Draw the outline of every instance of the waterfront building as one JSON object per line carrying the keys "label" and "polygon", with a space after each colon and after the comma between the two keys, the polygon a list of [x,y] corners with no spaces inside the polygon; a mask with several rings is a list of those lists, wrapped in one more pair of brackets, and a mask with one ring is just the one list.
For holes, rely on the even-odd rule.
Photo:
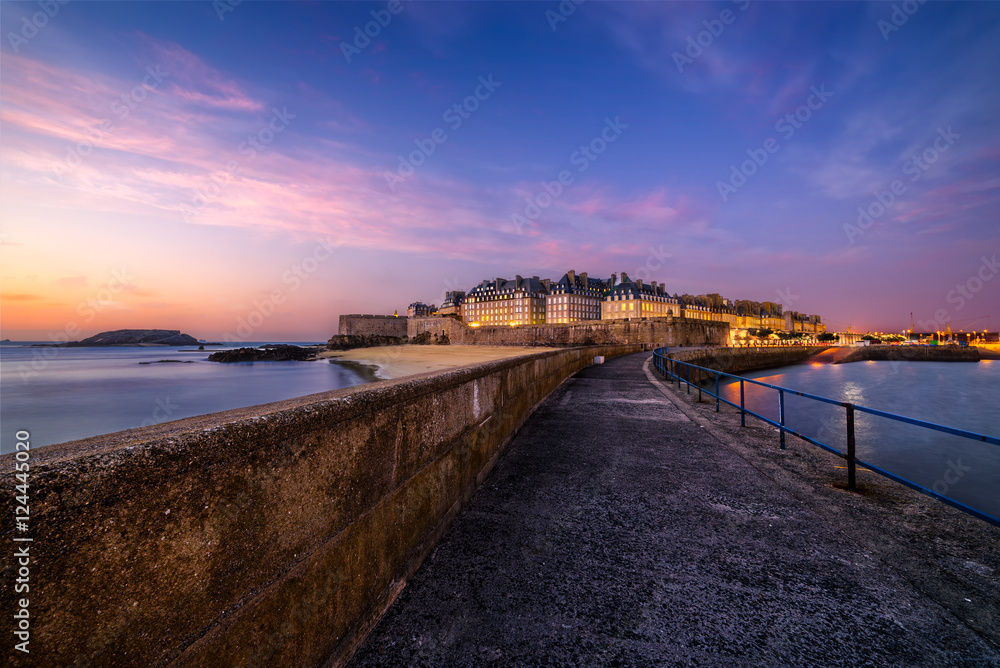
{"label": "waterfront building", "polygon": [[454,315],[461,316],[461,307],[466,297],[465,291],[447,291],[445,300],[437,311],[438,315]]}
{"label": "waterfront building", "polygon": [[[669,295],[662,284],[654,282],[645,285],[641,279],[633,281],[628,280],[628,275],[622,272],[623,282],[613,286],[606,295],[602,303],[601,318],[609,320],[666,317],[677,317],[681,315],[681,305],[679,300]],[[612,284],[616,277],[612,274]]]}
{"label": "waterfront building", "polygon": [[545,300],[550,288],[550,281],[536,276],[529,278],[516,276],[514,280],[498,278],[493,281],[485,280],[469,291],[461,307],[462,320],[470,326],[507,326],[533,324],[544,324],[546,315]]}
{"label": "waterfront building", "polygon": [[802,332],[812,334],[818,334],[826,331],[826,326],[822,323],[819,315],[807,315],[792,311],[784,312],[784,330],[791,332]]}
{"label": "waterfront building", "polygon": [[585,271],[577,276],[574,270],[569,270],[558,282],[551,284],[551,289],[545,298],[545,323],[572,323],[590,320],[599,320],[601,316],[601,304],[606,292],[611,286],[611,280],[590,279]]}
{"label": "waterfront building", "polygon": [[687,303],[681,302],[681,313],[682,317],[693,319],[698,319],[711,321],[715,319],[713,313],[709,307],[694,303]]}
{"label": "waterfront building", "polygon": [[437,311],[436,306],[433,305],[429,306],[421,302],[415,302],[410,304],[407,310],[407,317],[424,317],[432,315]]}
{"label": "waterfront building", "polygon": [[760,316],[761,328],[770,329],[776,331],[780,331],[784,328],[785,320],[781,311],[781,307],[772,304],[771,308],[775,310],[762,309]]}

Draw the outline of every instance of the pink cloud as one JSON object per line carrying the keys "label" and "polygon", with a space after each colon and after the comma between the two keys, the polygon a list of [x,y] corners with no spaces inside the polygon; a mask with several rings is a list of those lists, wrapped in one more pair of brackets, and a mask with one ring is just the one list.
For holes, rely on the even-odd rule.
{"label": "pink cloud", "polygon": [[239,83],[213,68],[202,59],[178,45],[161,42],[144,36],[156,56],[157,62],[169,76],[171,93],[189,102],[214,108],[250,112],[260,111],[264,109],[265,104],[252,98]]}

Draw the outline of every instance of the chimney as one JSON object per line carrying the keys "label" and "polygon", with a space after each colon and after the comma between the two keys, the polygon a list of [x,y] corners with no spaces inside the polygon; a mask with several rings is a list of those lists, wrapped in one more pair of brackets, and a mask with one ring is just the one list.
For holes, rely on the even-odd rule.
{"label": "chimney", "polygon": [[523,279],[520,275],[516,275],[515,282],[515,288],[518,289],[522,286]]}
{"label": "chimney", "polygon": [[637,279],[636,282],[637,287],[641,290],[643,286],[642,285],[642,279]]}
{"label": "chimney", "polygon": [[575,281],[576,275],[574,270],[568,270],[567,273],[568,280],[571,287],[575,286]]}
{"label": "chimney", "polygon": [[586,289],[588,288],[588,276],[587,272],[583,272],[580,274],[580,278],[583,288]]}
{"label": "chimney", "polygon": [[651,281],[651,287],[653,294],[658,294],[658,289],[657,282],[655,281]]}
{"label": "chimney", "polygon": [[546,278],[547,279],[541,279],[540,282],[543,286],[545,290],[545,292],[549,292],[551,283],[550,279]]}
{"label": "chimney", "polygon": [[621,281],[622,283],[626,283],[630,282],[626,272],[623,271],[621,274]]}
{"label": "chimney", "polygon": [[616,284],[617,279],[617,275],[614,273],[611,274],[610,283],[613,288]]}

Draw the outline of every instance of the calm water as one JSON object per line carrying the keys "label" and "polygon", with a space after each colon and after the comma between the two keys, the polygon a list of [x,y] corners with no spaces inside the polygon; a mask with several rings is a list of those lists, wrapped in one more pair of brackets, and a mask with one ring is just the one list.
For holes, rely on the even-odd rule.
{"label": "calm water", "polygon": [[[976,364],[924,362],[863,362],[835,365],[801,365],[744,374],[761,381],[867,407],[992,436],[1000,436],[1000,361],[983,361]],[[1000,518],[1000,447],[856,412],[857,457]],[[786,423],[793,429],[845,452],[845,409],[795,396],[785,395]],[[746,384],[746,407],[777,421],[777,391]],[[722,396],[739,404],[739,384],[725,385]],[[793,437],[788,436],[789,447],[813,447]]]}
{"label": "calm water", "polygon": [[[306,362],[253,362],[224,364],[206,361],[210,353],[230,346],[213,346],[204,351],[176,347],[32,348],[17,344],[0,344],[0,451],[13,452],[17,430],[28,429],[36,447],[214,412],[292,398],[364,383],[364,378],[350,368],[324,361]],[[165,359],[189,362],[141,364]]]}

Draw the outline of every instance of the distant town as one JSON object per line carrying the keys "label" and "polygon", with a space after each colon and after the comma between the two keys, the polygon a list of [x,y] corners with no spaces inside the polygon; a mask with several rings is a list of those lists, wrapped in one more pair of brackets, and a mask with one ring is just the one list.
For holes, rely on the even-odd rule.
{"label": "distant town", "polygon": [[536,276],[484,280],[469,291],[448,291],[441,306],[414,301],[407,309],[407,317],[449,317],[460,320],[470,327],[514,327],[524,325],[577,324],[595,321],[644,320],[662,318],[681,318],[728,323],[731,345],[761,340],[810,342],[843,339],[845,334],[853,340],[861,337],[848,332],[837,335],[829,332],[819,315],[784,310],[782,304],[768,301],[732,300],[715,293],[699,295],[670,294],[662,283],[630,278],[625,272],[603,279],[569,270],[557,281]]}

